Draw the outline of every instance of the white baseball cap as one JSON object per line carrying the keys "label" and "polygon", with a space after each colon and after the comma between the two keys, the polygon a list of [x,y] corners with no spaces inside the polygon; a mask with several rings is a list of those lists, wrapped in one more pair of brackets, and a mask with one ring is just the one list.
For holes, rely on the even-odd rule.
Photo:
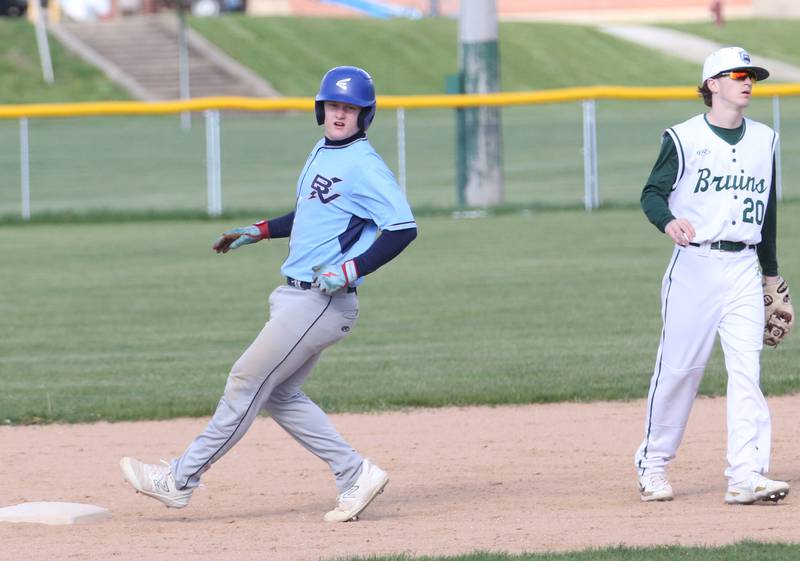
{"label": "white baseball cap", "polygon": [[726,47],[718,50],[707,57],[703,65],[702,78],[702,83],[711,78],[715,77],[721,73],[733,70],[750,70],[754,72],[758,81],[762,81],[769,77],[769,72],[764,68],[752,65],[749,53],[740,47]]}

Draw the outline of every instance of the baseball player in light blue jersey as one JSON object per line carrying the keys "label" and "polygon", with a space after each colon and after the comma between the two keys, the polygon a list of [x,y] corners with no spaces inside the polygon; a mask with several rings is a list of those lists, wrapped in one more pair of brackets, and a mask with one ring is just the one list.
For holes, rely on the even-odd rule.
{"label": "baseball player in light blue jersey", "polygon": [[388,483],[388,474],[360,454],[340,436],[323,411],[300,389],[325,349],[347,336],[357,323],[358,309],[357,288],[366,276],[399,254],[416,236],[416,223],[405,197],[387,166],[369,143],[366,132],[376,113],[375,87],[369,74],[360,68],[346,66],[333,68],[323,76],[316,99],[317,124],[324,125],[325,137],[314,146],[297,182],[295,211],[285,216],[224,232],[213,246],[219,254],[263,239],[289,237],[289,254],[281,269],[287,281],[269,296],[269,321],[231,369],[223,395],[208,426],[181,455],[166,465],[147,464],[125,456],[120,463],[125,478],[136,490],[174,508],[185,508],[203,473],[239,441],[263,409],[298,442],[329,465],[339,492],[336,507],[325,515],[326,522],[354,521]]}

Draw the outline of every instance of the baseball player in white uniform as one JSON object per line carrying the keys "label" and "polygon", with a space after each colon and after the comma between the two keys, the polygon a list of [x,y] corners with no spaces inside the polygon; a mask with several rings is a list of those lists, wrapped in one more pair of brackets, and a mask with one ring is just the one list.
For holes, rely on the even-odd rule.
{"label": "baseball player in white uniform", "polygon": [[296,209],[287,215],[225,232],[213,246],[219,254],[265,239],[289,237],[289,252],[281,270],[287,281],[269,296],[269,321],[231,369],[223,395],[208,426],[179,457],[164,465],[147,464],[127,456],[119,462],[125,478],[136,490],[173,508],[185,508],[203,473],[239,441],[263,409],[298,442],[329,465],[339,490],[336,507],[323,517],[328,522],[353,521],[388,484],[388,473],[358,454],[338,433],[326,415],[301,389],[324,349],[345,338],[355,326],[358,314],[357,288],[366,276],[399,254],[416,236],[416,223],[405,197],[387,166],[371,146],[365,134],[376,113],[375,89],[370,75],[360,68],[346,66],[333,68],[323,76],[316,99],[316,122],[324,127],[325,136],[312,149],[296,185]]}
{"label": "baseball player in white uniform", "polygon": [[640,199],[647,218],[676,244],[663,279],[661,295],[663,328],[648,397],[644,438],[635,455],[641,501],[664,501],[673,499],[673,490],[667,478],[667,466],[675,456],[717,334],[722,346],[728,375],[727,396],[727,491],[724,499],[727,504],[750,504],[760,501],[777,501],[787,497],[789,484],[768,479],[771,439],[770,413],[760,387],[760,355],[765,326],[762,279],[770,283],[777,279],[776,237],[775,164],[776,133],[767,126],[744,117],[755,83],[770,76],[766,69],[753,65],[748,52],[738,47],[726,47],[711,54],[704,63],[699,91],[710,110],[665,130],[661,151]]}

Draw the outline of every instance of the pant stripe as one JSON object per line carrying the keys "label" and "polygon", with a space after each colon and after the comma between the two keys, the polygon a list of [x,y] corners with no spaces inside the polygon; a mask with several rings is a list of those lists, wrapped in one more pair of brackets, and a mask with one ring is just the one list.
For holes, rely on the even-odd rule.
{"label": "pant stripe", "polygon": [[308,333],[322,317],[333,301],[333,297],[329,297],[328,302],[320,313],[309,326],[286,354],[271,371],[267,373],[259,388],[254,394],[248,406],[237,425],[228,437],[200,468],[198,468],[195,472],[188,476],[187,481],[196,477],[204,471],[208,465],[212,464],[215,457],[222,451],[238,430],[257,400],[257,398],[272,375],[289,357]]}
{"label": "pant stripe", "polygon": [[666,324],[669,300],[669,296],[672,285],[672,274],[677,263],[678,258],[681,252],[677,250],[672,264],[669,270],[667,291],[665,296],[663,324],[660,346],[661,352],[659,353],[656,379],[654,383],[653,391],[650,397],[650,401],[648,413],[648,424],[646,432],[645,443],[642,456],[639,462],[639,466],[641,469],[641,460],[647,458],[647,453],[649,444],[649,440],[652,424],[652,413],[661,372],[664,345],[666,337]]}

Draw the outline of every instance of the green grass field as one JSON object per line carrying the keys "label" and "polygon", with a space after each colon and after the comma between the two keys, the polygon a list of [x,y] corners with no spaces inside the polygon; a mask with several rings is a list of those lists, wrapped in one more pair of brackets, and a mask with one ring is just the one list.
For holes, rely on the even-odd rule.
{"label": "green grass field", "polygon": [[[397,20],[349,20],[345,29],[347,40],[342,41],[342,22],[335,20],[288,18],[258,18],[230,15],[213,18],[189,18],[193,28],[269,81],[284,95],[310,96],[315,93],[321,74],[331,66],[356,63],[372,71],[380,93],[405,94],[437,93],[445,90],[446,76],[457,71],[457,21],[447,19]],[[525,22],[500,22],[501,83],[505,91],[603,84],[634,85],[695,85],[696,65],[607,36],[589,26]],[[51,36],[50,42],[56,81],[52,86],[43,83],[33,27],[24,19],[0,19],[0,70],[5,78],[0,85],[0,103],[19,103],[124,99],[128,96],[96,70],[70,54]],[[757,53],[800,64],[795,20],[733,20],[721,29],[708,24],[675,24],[670,26],[728,43],[740,43]]]}
{"label": "green grass field", "polygon": [[[190,25],[218,46],[268,80],[285,95],[311,96],[315,94],[322,74],[332,66],[351,64],[364,67],[373,75],[379,94],[422,94],[445,92],[446,76],[458,70],[458,44],[457,21],[448,19],[396,20],[348,20],[346,25],[314,18],[259,18],[234,15],[218,18],[193,18]],[[500,22],[498,35],[501,58],[500,76],[504,92],[597,84],[640,85],[694,85],[695,65],[608,36],[591,27],[548,23]]]}
{"label": "green grass field", "polygon": [[668,26],[675,29],[702,36],[727,45],[738,45],[753,53],[763,56],[776,58],[794,65],[800,65],[800,43],[796,39],[800,21],[795,19],[733,19],[726,22],[724,26],[718,27],[710,23],[692,23],[670,24]]}
{"label": "green grass field", "polygon": [[[650,226],[638,210],[609,210],[588,214],[582,211],[516,212],[480,219],[454,219],[445,215],[420,218],[418,239],[402,256],[375,274],[360,292],[362,315],[353,336],[327,352],[305,389],[329,411],[354,411],[421,406],[518,403],[642,398],[646,393],[660,329],[659,306],[660,280],[671,250],[667,239]],[[0,324],[0,410],[6,422],[115,420],[209,415],[223,388],[228,369],[266,320],[266,295],[281,281],[278,269],[286,253],[285,239],[263,243],[222,256],[209,249],[219,231],[237,224],[203,221],[2,226]],[[794,337],[778,350],[764,352],[764,390],[772,395],[796,391],[800,386],[800,346]],[[779,243],[782,271],[789,280],[800,278],[800,262],[790,248],[800,234],[800,204],[781,206]],[[725,376],[717,354],[702,387],[703,394],[724,394]]]}
{"label": "green grass field", "polygon": [[87,64],[68,52],[51,36],[49,41],[55,82],[48,85],[43,79],[38,50],[33,26],[24,18],[0,18],[0,104],[7,104],[128,99],[129,95],[109,80],[101,71]]}

